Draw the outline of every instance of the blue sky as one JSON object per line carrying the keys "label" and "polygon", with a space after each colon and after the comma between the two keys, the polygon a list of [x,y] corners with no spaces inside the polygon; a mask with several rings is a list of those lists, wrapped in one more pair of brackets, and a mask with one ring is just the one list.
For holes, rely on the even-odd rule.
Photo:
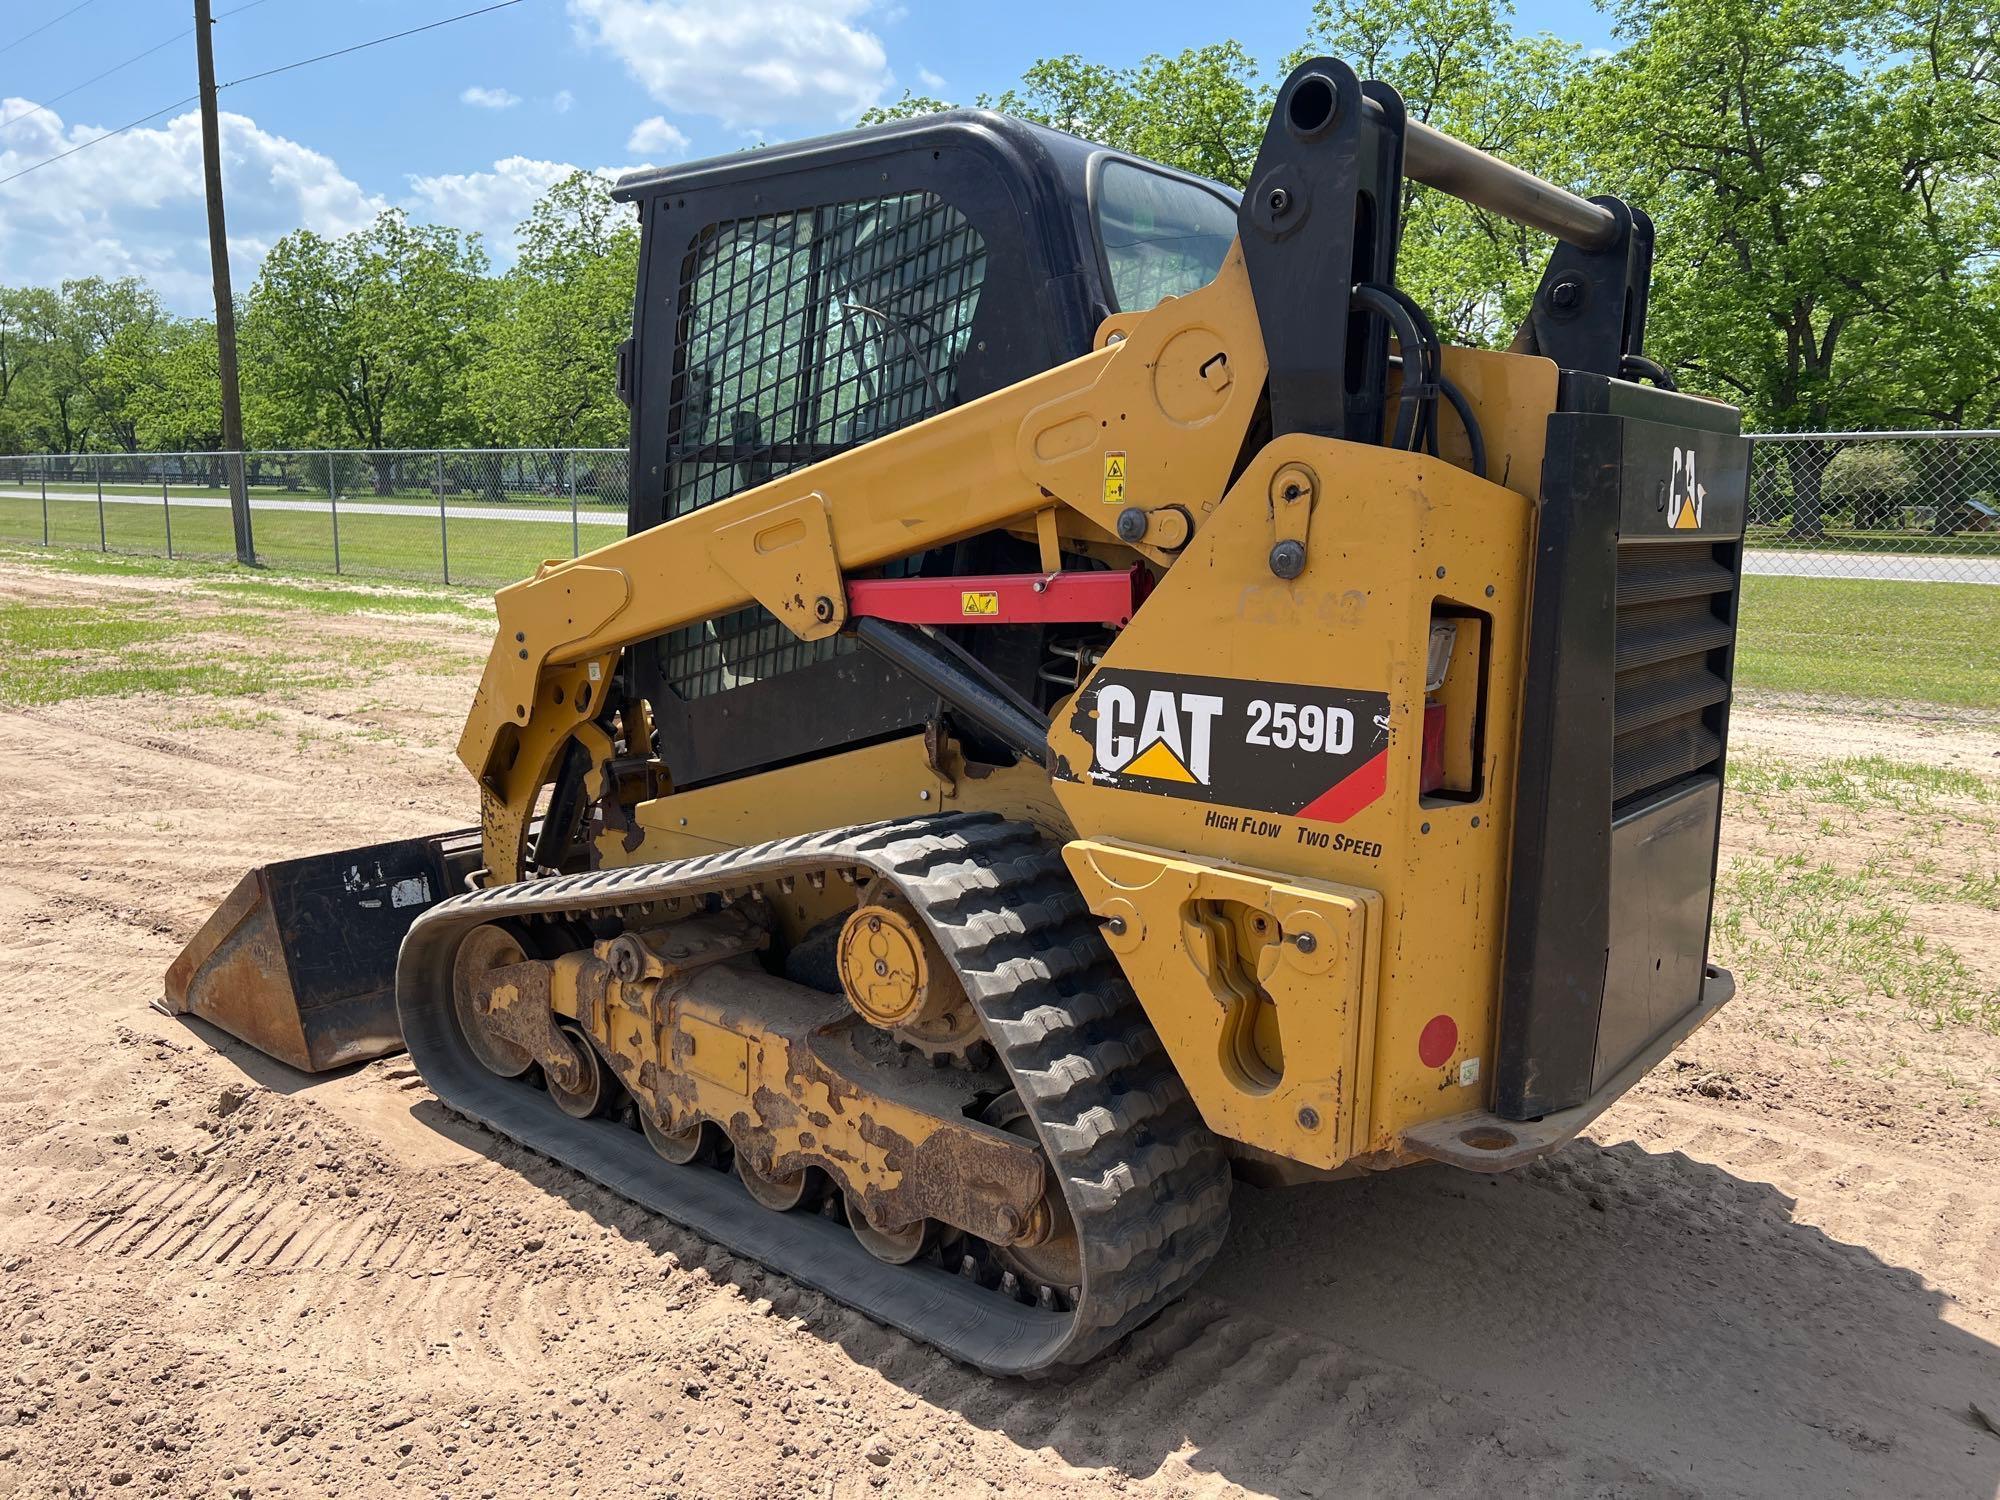
{"label": "blue sky", "polygon": [[[1009,0],[1000,8],[910,0],[529,0],[502,11],[223,93],[233,262],[246,283],[269,244],[295,226],[343,233],[390,204],[484,233],[497,264],[511,257],[510,229],[544,186],[574,166],[617,170],[838,128],[869,103],[911,90],[960,101],[1008,86],[1036,58],[1073,51],[1112,63],[1232,37],[1273,64],[1305,37],[1310,0],[1287,0],[1229,11],[1188,0],[1111,4],[1079,0]],[[198,310],[206,291],[197,121],[189,107],[0,187],[0,284],[45,283],[80,274],[145,274],[177,310]],[[77,0],[7,0],[0,4],[0,178],[193,92],[192,39],[183,39],[43,110],[36,106],[188,26],[190,0],[94,0],[18,45],[7,44],[67,11]],[[224,81],[470,9],[477,0],[215,0],[217,73]],[[1585,0],[1527,0],[1518,21],[1593,47],[1609,43],[1607,21]]]}

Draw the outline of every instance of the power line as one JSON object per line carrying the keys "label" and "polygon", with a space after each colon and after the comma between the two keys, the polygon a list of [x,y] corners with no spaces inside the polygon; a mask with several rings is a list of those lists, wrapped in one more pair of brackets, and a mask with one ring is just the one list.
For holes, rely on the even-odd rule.
{"label": "power line", "polygon": [[[433,22],[238,78],[217,86],[217,92],[394,41],[520,4],[524,0],[499,0],[495,3]],[[0,179],[1,187],[32,173],[125,133],[200,98],[198,93],[173,102],[83,143],[39,161]],[[236,11],[251,9],[265,0],[249,0]],[[94,0],[82,0],[83,5]]]}
{"label": "power line", "polygon": [[95,0],[79,0],[79,3],[62,12],[50,20],[9,42],[0,46],[0,54],[9,51],[53,27],[65,19],[91,4]]}
{"label": "power line", "polygon": [[2,186],[136,128],[199,99],[199,94],[183,98],[62,152],[37,162],[0,180]]}
{"label": "power line", "polygon": [[[90,86],[188,37],[192,29],[187,29],[90,77],[62,92],[0,121],[1,132],[18,121],[39,113],[47,112],[56,104]],[[266,3],[268,0],[247,0],[247,3],[220,14],[215,19],[219,21]]]}
{"label": "power line", "polygon": [[266,78],[331,59],[348,55],[386,43],[440,28],[461,21],[520,4],[524,0],[499,0],[495,3],[426,24],[252,74],[218,85],[218,91]]}
{"label": "power line", "polygon": [[40,103],[35,104],[14,115],[0,121],[0,132],[19,121],[38,113],[47,112],[56,104],[97,82],[186,38],[191,33],[183,31]]}

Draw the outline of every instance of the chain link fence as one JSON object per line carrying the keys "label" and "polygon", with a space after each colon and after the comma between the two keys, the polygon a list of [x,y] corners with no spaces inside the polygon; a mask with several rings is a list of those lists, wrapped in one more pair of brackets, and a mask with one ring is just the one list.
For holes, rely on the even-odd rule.
{"label": "chain link fence", "polygon": [[[544,560],[577,556],[623,535],[629,494],[629,457],[624,449],[257,451],[242,456],[258,560],[274,569],[493,587],[521,579]],[[235,557],[227,458],[217,453],[0,456],[0,542],[222,561]]]}
{"label": "chain link fence", "polygon": [[[527,576],[541,560],[579,555],[622,535],[631,479],[624,449],[258,451],[244,454],[257,556],[272,568],[493,587]],[[1746,572],[1763,575],[2000,584],[2000,431],[1759,435],[1753,443]],[[0,542],[227,561],[234,555],[227,460],[215,452],[0,456]]]}
{"label": "chain link fence", "polygon": [[2000,584],[2000,430],[1760,435],[1754,439],[1749,493],[1746,571],[1756,575]]}

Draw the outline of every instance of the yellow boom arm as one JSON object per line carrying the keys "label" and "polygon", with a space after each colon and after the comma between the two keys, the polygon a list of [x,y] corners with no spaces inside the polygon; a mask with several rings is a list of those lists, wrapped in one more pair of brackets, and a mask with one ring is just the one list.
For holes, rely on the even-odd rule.
{"label": "yellow boom arm", "polygon": [[[804,641],[833,635],[847,619],[843,575],[1007,525],[1024,524],[1060,503],[1089,535],[1109,538],[1119,510],[1180,504],[1199,523],[1225,491],[1266,377],[1265,353],[1239,244],[1211,285],[1140,316],[1107,324],[1099,350],[1029,380],[571,561],[551,563],[497,595],[498,633],[458,747],[481,787],[484,854],[490,881],[522,878],[528,819],[566,741],[593,718],[622,649],[752,603],[761,604]],[[1115,456],[1123,483],[1105,480]],[[661,484],[654,472],[635,482]]]}

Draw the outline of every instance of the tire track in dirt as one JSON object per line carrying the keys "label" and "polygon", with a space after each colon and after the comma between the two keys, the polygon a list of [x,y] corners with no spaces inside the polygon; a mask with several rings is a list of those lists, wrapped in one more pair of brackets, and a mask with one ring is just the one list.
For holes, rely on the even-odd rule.
{"label": "tire track in dirt", "polygon": [[[179,943],[254,862],[470,821],[470,792],[451,756],[452,715],[422,721],[420,748],[368,741],[365,754],[293,747],[294,728],[350,712],[358,693],[288,690],[267,733],[200,725],[203,700],[145,700],[0,714],[0,775],[17,794],[19,836],[0,853],[0,1017],[11,1042],[0,1063],[1,1338],[0,1493],[230,1494],[703,1495],[1133,1495],[1849,1493],[1993,1494],[2000,1446],[1964,1420],[1970,1398],[1997,1409],[1995,1196],[1954,1156],[1802,1113],[1646,1095],[1606,1118],[1607,1146],[1577,1145],[1542,1171],[1495,1183],[1429,1171],[1238,1198],[1238,1237],[1203,1284],[1104,1360],[1064,1381],[1033,1386],[983,1377],[676,1229],[541,1159],[445,1116],[400,1059],[313,1081],[206,1044],[210,1034],[144,1011]],[[397,675],[370,688],[391,716],[428,712],[441,678]],[[1710,1067],[1743,1067],[1738,1040],[1703,1032]],[[1807,1104],[1838,1103],[1832,1081],[1783,1075]],[[333,653],[365,651],[371,627],[320,633]]]}

